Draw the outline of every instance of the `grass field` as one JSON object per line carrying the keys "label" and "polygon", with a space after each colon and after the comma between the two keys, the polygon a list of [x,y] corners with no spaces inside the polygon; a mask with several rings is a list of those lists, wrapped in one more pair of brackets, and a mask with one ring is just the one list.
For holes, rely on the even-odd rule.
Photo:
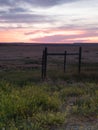
{"label": "grass field", "polygon": [[[83,57],[87,53],[90,57],[85,61],[85,59],[82,64],[83,65],[81,74],[78,74],[77,67],[77,59],[74,65],[72,63],[73,59],[71,56],[68,64],[66,73],[63,73],[63,58],[59,57],[55,59],[50,56],[47,73],[47,78],[43,81],[41,78],[41,59],[42,51],[44,47],[40,47],[35,49],[34,46],[30,47],[31,46],[22,47],[24,46],[2,46],[0,49],[0,78],[0,129],[13,130],[61,130],[66,129],[67,124],[74,123],[85,123],[87,122],[94,125],[98,123],[98,65],[97,54],[98,50],[94,46],[92,50],[90,47],[84,49]],[[60,47],[56,49],[54,47],[49,50],[51,51],[55,50],[63,51],[65,47]],[[75,50],[75,46],[71,49]],[[93,57],[92,63],[90,62]],[[76,52],[78,49],[76,46]],[[66,48],[70,51],[68,47]]]}

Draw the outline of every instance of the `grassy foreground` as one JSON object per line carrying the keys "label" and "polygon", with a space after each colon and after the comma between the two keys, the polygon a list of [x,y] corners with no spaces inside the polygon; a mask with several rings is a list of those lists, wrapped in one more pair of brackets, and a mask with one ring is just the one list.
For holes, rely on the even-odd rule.
{"label": "grassy foreground", "polygon": [[27,71],[10,71],[8,72],[1,72],[0,75],[1,80],[0,81],[0,129],[15,130],[52,130],[57,129],[55,128],[60,127],[63,125],[67,122],[69,118],[76,116],[91,119],[89,118],[97,119],[98,117],[98,86],[97,77],[93,77],[91,81],[91,76],[89,76],[85,74],[80,76],[76,75],[72,75],[72,77],[68,75],[64,77],[64,75],[58,78],[54,76],[53,80],[49,79],[43,82],[40,79],[40,77],[36,71],[31,72]]}

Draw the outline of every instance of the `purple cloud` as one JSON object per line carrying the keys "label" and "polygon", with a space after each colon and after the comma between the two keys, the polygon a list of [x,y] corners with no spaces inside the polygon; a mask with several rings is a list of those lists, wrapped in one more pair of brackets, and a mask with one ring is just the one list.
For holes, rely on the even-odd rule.
{"label": "purple cloud", "polygon": [[27,14],[17,14],[11,13],[13,14],[8,13],[10,14],[6,14],[0,15],[0,21],[1,23],[3,19],[3,24],[5,20],[6,23],[35,23],[38,22],[36,23],[40,22],[38,23],[42,22],[46,22],[47,20],[47,18],[43,15],[29,14],[25,13]]}
{"label": "purple cloud", "polygon": [[48,43],[51,42],[49,43],[54,42],[62,42],[60,41],[66,37],[63,35],[54,35],[52,36],[47,36],[40,38],[29,39],[31,40],[29,41],[34,41],[44,43]]}
{"label": "purple cloud", "polygon": [[0,5],[2,6],[6,6],[11,5],[20,4],[21,2],[21,4],[25,3],[32,4],[32,6],[48,7],[53,6],[60,4],[74,2],[79,0],[21,0],[17,1],[13,0],[0,0]]}
{"label": "purple cloud", "polygon": [[83,34],[78,34],[72,35],[68,34],[70,35],[61,35],[57,34],[59,35],[47,36],[42,37],[31,39],[29,40],[32,41],[44,43],[53,43],[57,42],[56,43],[64,42],[68,43],[66,42],[70,41],[68,42],[75,41],[76,38],[78,42],[82,41],[80,42],[87,41],[83,39],[85,38],[98,36],[98,32],[85,30]]}

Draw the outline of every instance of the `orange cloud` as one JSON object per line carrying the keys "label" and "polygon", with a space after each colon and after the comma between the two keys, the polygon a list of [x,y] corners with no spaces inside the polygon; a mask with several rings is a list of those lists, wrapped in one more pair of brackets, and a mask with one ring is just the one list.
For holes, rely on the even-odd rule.
{"label": "orange cloud", "polygon": [[29,42],[29,41],[28,37],[25,36],[25,33],[32,30],[28,29],[9,29],[7,30],[1,30],[0,33],[0,42]]}

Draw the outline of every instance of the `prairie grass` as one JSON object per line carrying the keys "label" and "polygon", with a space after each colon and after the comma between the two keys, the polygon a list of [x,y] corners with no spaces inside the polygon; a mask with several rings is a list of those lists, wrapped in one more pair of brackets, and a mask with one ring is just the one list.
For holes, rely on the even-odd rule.
{"label": "prairie grass", "polygon": [[[74,71],[69,71],[65,73],[61,69],[57,72],[57,68],[50,69],[49,67],[47,74],[47,78],[43,81],[41,79],[41,70],[39,67],[38,69],[34,69],[24,70],[20,69],[12,70],[4,70],[0,72],[0,125],[0,129],[15,130],[32,130],[30,129],[37,130],[49,130],[53,129],[54,130],[58,127],[60,127],[66,123],[68,118],[70,118],[73,116],[84,117],[88,117],[94,116],[96,120],[97,117],[98,119],[98,75],[97,71],[95,72],[88,72],[82,71],[81,75],[77,73],[76,69],[76,67]],[[72,110],[70,110],[68,106],[70,106]]]}
{"label": "prairie grass", "polygon": [[[93,115],[94,117],[96,114],[96,119],[98,116],[98,85],[97,83],[81,82],[73,82],[75,83],[69,82],[60,81],[54,82],[56,81],[51,81],[35,83],[31,83],[31,84],[27,82],[24,86],[20,87],[22,86],[18,84],[14,84],[5,80],[1,80],[0,83],[0,128],[6,128],[10,130],[12,129],[14,130],[19,129],[17,130],[24,129],[32,129],[37,130],[41,129],[42,130],[46,130],[60,126],[66,122],[67,120],[67,116],[77,115],[80,116],[89,117]],[[75,97],[75,101],[72,100],[73,104],[72,105],[72,110],[70,114],[67,109],[68,102],[68,101],[73,98],[74,99]]]}
{"label": "prairie grass", "polygon": [[47,127],[47,130],[49,126],[58,125],[63,123],[66,115],[64,113],[60,112],[61,100],[59,99],[59,95],[56,93],[54,93],[46,91],[45,87],[38,85],[28,85],[21,88],[22,87],[18,87],[18,88],[9,83],[5,81],[1,81],[0,84],[0,128],[7,127],[12,127],[16,129],[18,126],[16,127],[17,122],[21,119],[22,123],[21,125],[23,125],[29,119],[31,120],[30,124],[33,123],[39,126],[40,124],[40,128],[43,127]]}

